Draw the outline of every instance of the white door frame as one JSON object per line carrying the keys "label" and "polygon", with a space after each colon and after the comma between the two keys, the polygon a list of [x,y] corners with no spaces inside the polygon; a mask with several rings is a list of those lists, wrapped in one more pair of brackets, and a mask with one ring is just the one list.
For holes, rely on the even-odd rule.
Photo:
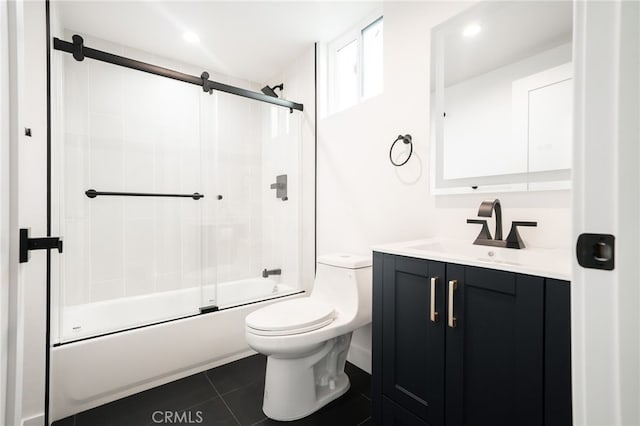
{"label": "white door frame", "polygon": [[10,118],[9,45],[9,29],[8,22],[9,8],[7,2],[0,2],[0,68],[0,423],[7,424],[6,410],[7,398],[9,343],[9,291],[10,275],[9,271],[10,259],[9,249],[10,221],[10,149],[9,145],[10,135],[9,127],[11,122]]}
{"label": "white door frame", "polygon": [[572,304],[572,346],[573,416],[575,425],[605,425],[640,424],[640,268],[640,142],[639,138],[640,106],[640,2],[617,1],[576,1],[574,8],[575,113],[573,181],[573,241],[582,233],[614,234],[615,238],[615,269],[611,271],[581,268],[574,259],[571,290]]}
{"label": "white door frame", "polygon": [[[8,220],[2,215],[2,226],[8,226],[7,233],[3,227],[2,241],[8,240],[10,254],[2,253],[2,261],[9,264],[8,285],[7,381],[5,419],[0,419],[1,423],[10,426],[42,425],[44,421],[45,369],[46,345],[46,251],[33,252],[28,263],[19,263],[19,228],[30,228],[33,237],[45,236],[47,231],[47,117],[46,26],[45,1],[14,0],[2,3],[7,9],[9,68],[9,141],[3,141],[0,164],[6,164],[8,155],[9,173],[8,182],[3,181],[7,173],[2,174],[2,199],[9,198]],[[26,135],[26,128],[31,129],[31,136]]]}

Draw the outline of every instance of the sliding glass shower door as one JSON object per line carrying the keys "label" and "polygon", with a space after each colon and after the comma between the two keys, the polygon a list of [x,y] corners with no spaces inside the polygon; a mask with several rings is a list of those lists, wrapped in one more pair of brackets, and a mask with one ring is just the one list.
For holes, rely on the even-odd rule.
{"label": "sliding glass shower door", "polygon": [[[52,270],[53,343],[64,343],[291,294],[300,290],[301,184],[301,113],[223,92],[206,93],[198,86],[93,60],[78,62],[70,55],[53,55],[52,212],[53,233],[64,237],[65,251]],[[85,43],[121,55],[172,68],[179,66],[159,57],[85,36]]]}
{"label": "sliding glass shower door", "polygon": [[[57,335],[61,343],[198,313],[202,305],[203,261],[202,245],[203,199],[191,198],[189,194],[204,194],[201,158],[202,148],[200,109],[201,89],[176,81],[95,61],[76,62],[69,54],[60,58],[58,81],[55,90],[58,118],[64,126],[55,126],[53,135],[54,221],[65,241],[65,252],[59,268],[53,279],[58,310]],[[110,46],[119,53],[124,48]]]}

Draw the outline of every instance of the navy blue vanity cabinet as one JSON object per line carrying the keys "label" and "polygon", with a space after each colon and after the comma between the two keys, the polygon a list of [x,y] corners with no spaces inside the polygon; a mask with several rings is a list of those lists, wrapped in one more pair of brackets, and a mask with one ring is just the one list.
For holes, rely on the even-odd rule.
{"label": "navy blue vanity cabinet", "polygon": [[[497,270],[431,261],[375,252],[373,267],[373,343],[372,387],[373,423],[381,426],[402,425],[460,426],[465,425],[571,425],[570,320],[568,282]],[[431,304],[431,282],[435,285],[434,304]],[[433,311],[438,312],[434,321]]]}
{"label": "navy blue vanity cabinet", "polygon": [[444,278],[446,270],[445,263],[374,253],[374,279],[373,298],[375,319],[373,323],[373,381],[372,386],[373,402],[377,423],[386,426],[393,425],[444,424],[444,380],[445,354],[443,350],[445,342],[444,315],[445,305]]}
{"label": "navy blue vanity cabinet", "polygon": [[544,278],[530,276],[495,270],[451,264],[447,264],[447,287],[449,308],[453,305],[453,310],[447,313],[446,350],[446,422],[447,426],[477,425],[508,426],[543,425]]}

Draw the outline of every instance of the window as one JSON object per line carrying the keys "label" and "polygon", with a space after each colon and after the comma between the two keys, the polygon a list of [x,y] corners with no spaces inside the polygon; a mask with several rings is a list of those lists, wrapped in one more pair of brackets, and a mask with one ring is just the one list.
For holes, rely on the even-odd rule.
{"label": "window", "polygon": [[366,98],[382,92],[383,82],[383,21],[381,17],[361,31],[362,45],[362,97]]}
{"label": "window", "polygon": [[383,17],[377,14],[375,19],[369,19],[330,44],[329,49],[329,104],[331,112],[336,112],[354,105],[364,99],[381,93],[383,85]]}

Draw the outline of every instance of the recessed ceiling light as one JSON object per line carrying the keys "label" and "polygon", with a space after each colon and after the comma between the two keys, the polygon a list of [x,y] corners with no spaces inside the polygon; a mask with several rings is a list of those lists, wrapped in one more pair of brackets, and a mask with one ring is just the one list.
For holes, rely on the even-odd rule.
{"label": "recessed ceiling light", "polygon": [[200,40],[199,36],[195,33],[190,31],[188,31],[183,34],[183,39],[189,43],[198,43]]}
{"label": "recessed ceiling light", "polygon": [[463,35],[466,37],[473,37],[480,33],[482,28],[479,25],[475,24],[471,24],[466,27],[463,31]]}

